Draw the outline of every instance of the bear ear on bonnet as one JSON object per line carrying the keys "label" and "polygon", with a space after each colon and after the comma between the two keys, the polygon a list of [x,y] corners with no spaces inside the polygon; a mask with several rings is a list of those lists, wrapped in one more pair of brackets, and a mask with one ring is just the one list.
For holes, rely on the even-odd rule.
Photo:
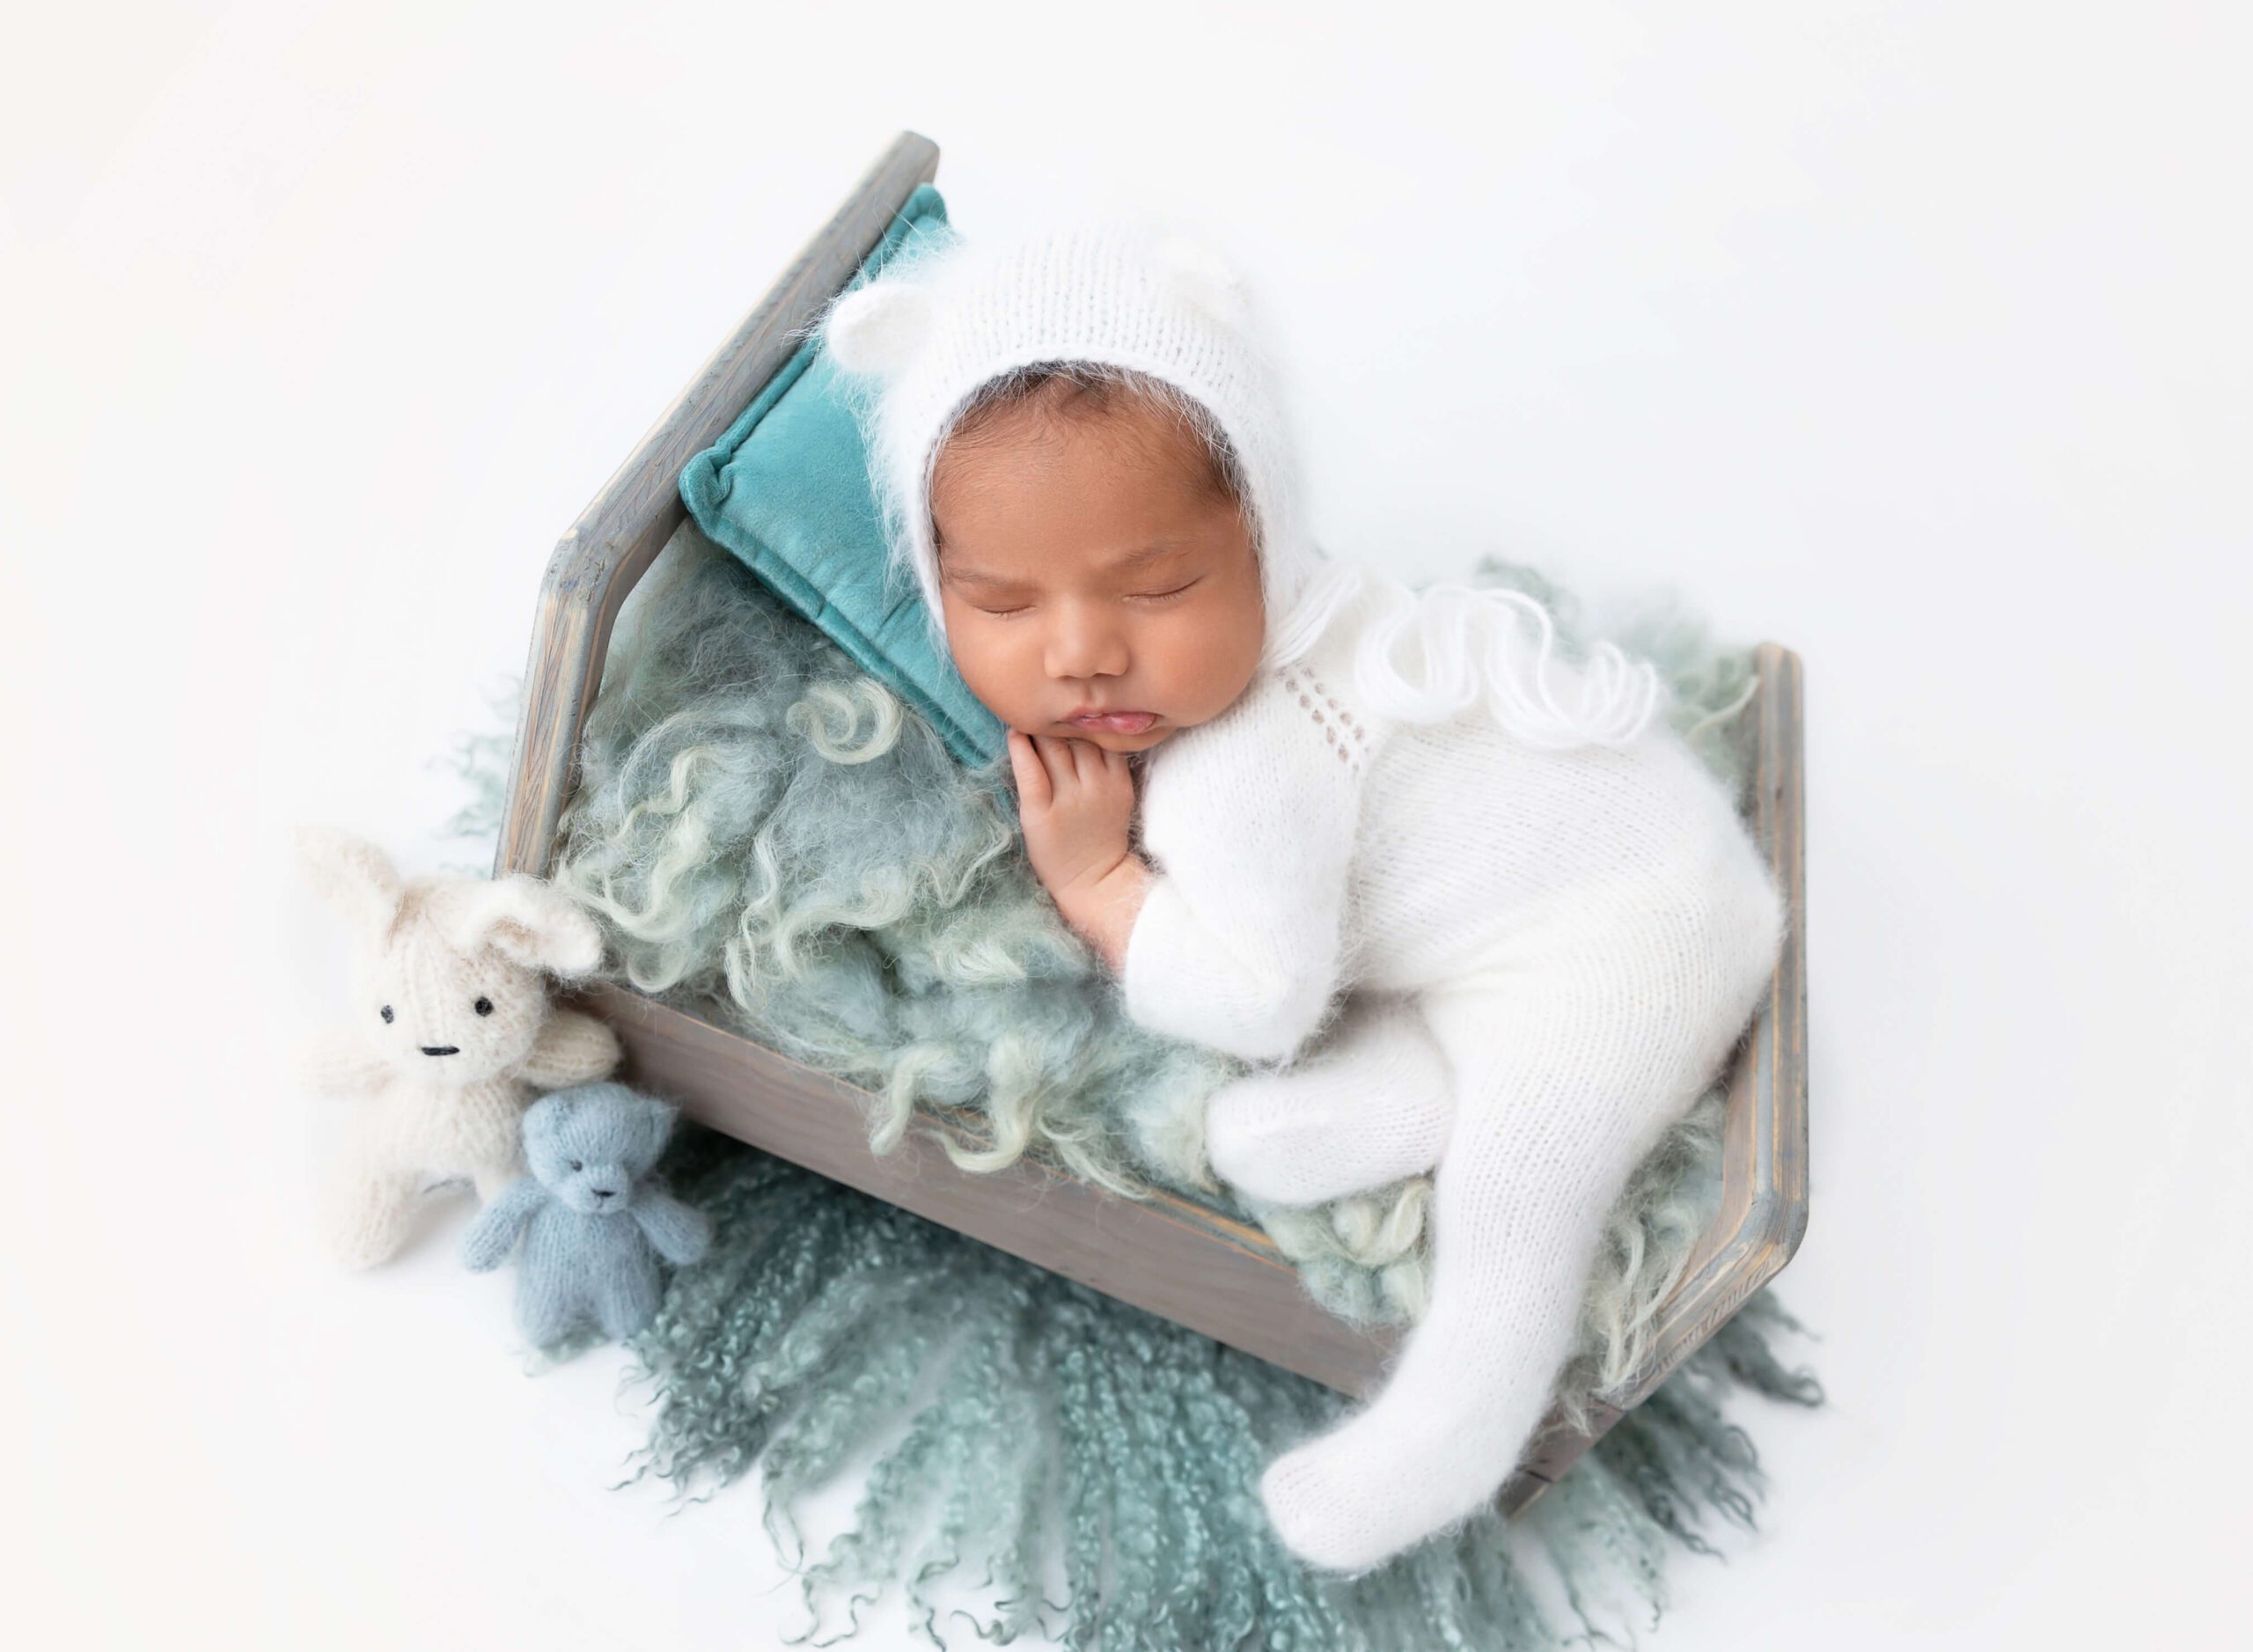
{"label": "bear ear on bonnet", "polygon": [[875,281],[843,294],[831,305],[821,328],[826,348],[840,368],[855,374],[889,377],[900,372],[921,349],[935,325],[936,298],[923,284],[896,279]]}
{"label": "bear ear on bonnet", "polygon": [[[895,378],[916,358],[936,330],[941,297],[931,281],[896,275],[875,280],[838,296],[818,326],[825,347],[836,365],[849,374]],[[1177,225],[1145,220],[1136,226],[1158,282],[1178,297],[1230,328],[1243,329],[1251,319],[1250,297],[1245,279],[1231,261],[1197,234]]]}
{"label": "bear ear on bonnet", "polygon": [[1231,328],[1242,328],[1250,319],[1250,297],[1246,280],[1231,261],[1209,245],[1178,229],[1159,233],[1151,250],[1159,268],[1178,295]]}

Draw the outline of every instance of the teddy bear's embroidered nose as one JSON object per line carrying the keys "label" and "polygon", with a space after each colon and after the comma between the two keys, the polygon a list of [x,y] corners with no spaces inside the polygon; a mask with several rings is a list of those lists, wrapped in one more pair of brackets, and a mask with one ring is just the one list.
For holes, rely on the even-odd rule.
{"label": "teddy bear's embroidered nose", "polygon": [[422,1046],[422,1053],[428,1056],[437,1057],[451,1055],[459,1053],[459,1046]]}

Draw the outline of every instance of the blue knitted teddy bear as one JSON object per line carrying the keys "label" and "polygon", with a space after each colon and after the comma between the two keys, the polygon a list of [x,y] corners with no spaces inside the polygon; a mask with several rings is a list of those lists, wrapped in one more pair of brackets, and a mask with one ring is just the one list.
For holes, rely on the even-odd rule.
{"label": "blue knitted teddy bear", "polygon": [[613,1340],[628,1339],[649,1325],[662,1298],[658,1257],[683,1265],[701,1258],[713,1237],[709,1220],[649,1179],[673,1126],[675,1108],[613,1083],[595,1083],[554,1092],[532,1104],[523,1118],[524,1147],[532,1174],[516,1180],[483,1209],[465,1233],[460,1252],[468,1267],[481,1272],[499,1267],[523,1236],[516,1305],[518,1325],[531,1344],[550,1348],[590,1318]]}

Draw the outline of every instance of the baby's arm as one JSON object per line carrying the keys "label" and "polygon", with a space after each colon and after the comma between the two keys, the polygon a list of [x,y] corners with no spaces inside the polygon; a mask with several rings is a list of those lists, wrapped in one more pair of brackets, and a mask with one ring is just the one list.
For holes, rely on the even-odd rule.
{"label": "baby's arm", "polygon": [[1153,877],[1128,943],[1121,979],[1127,1013],[1145,1027],[1257,1061],[1286,1061],[1320,1027],[1343,980],[1346,964],[1345,907],[1360,799],[1359,777],[1318,744],[1310,752],[1298,728],[1262,730],[1262,738],[1172,753],[1165,789],[1145,800],[1144,843],[1163,870]]}
{"label": "baby's arm", "polygon": [[[1119,974],[1128,1016],[1149,1029],[1257,1061],[1284,1060],[1321,1024],[1346,971],[1345,904],[1364,771],[1360,752],[1343,761],[1288,686],[1264,682],[1217,723],[1156,759],[1144,800],[1143,841],[1159,867],[1154,870],[1126,848],[1133,797],[1120,758],[1119,782],[1107,782],[1101,766],[1073,771],[1090,819],[1115,819],[1115,838],[1100,838],[1087,876],[1059,906]],[[1026,811],[1029,847],[1044,827],[1038,799]],[[1055,776],[1051,788],[1060,797],[1074,788]]]}
{"label": "baby's arm", "polygon": [[1134,789],[1127,757],[1080,740],[1032,736],[1012,729],[1007,737],[1029,860],[1068,925],[1091,945],[1115,975],[1123,968],[1126,947],[1150,875],[1148,866],[1130,848]]}

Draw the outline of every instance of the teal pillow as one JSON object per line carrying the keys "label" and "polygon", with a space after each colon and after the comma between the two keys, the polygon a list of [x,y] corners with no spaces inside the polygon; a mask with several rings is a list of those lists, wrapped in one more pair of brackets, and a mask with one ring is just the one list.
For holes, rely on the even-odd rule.
{"label": "teal pillow", "polygon": [[[957,760],[973,768],[995,761],[1005,750],[1005,726],[971,694],[947,656],[930,638],[923,603],[912,575],[892,565],[869,480],[865,444],[819,341],[811,336],[716,443],[687,463],[679,480],[680,495],[701,530],[747,564],[760,579],[929,721]],[[862,285],[913,240],[911,253],[953,237],[940,193],[926,183],[916,187],[850,284]]]}

